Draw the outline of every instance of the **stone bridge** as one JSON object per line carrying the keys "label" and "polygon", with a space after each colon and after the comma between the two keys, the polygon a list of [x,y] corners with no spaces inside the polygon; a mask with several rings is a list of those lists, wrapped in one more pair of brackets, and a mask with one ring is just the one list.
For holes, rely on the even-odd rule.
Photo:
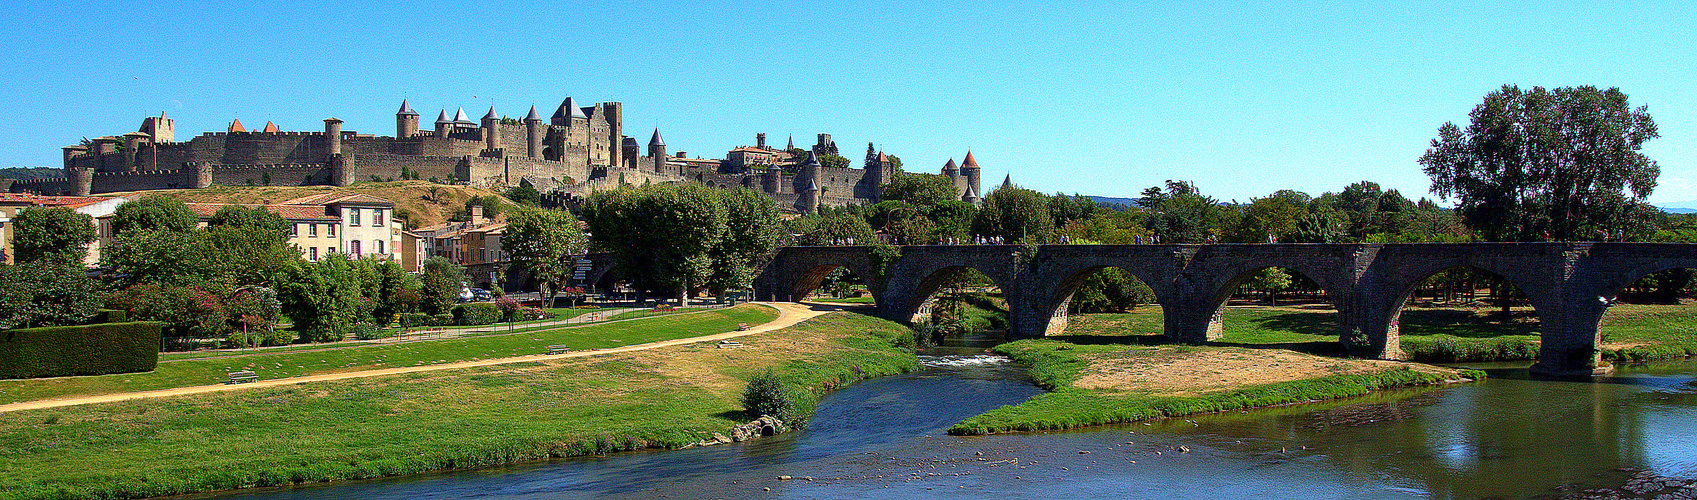
{"label": "stone bridge", "polygon": [[1608,302],[1619,290],[1647,274],[1668,269],[1697,268],[1697,245],[1653,243],[1429,243],[1415,244],[1056,245],[1029,247],[1010,245],[906,246],[893,258],[873,256],[869,247],[787,247],[780,250],[754,283],[759,300],[798,301],[816,289],[827,274],[840,267],[849,268],[873,292],[879,317],[910,322],[952,272],[971,267],[990,277],[1003,292],[1010,308],[1010,338],[1034,338],[1061,331],[1066,325],[1066,304],[1088,273],[1115,266],[1149,284],[1163,310],[1166,336],[1182,342],[1202,342],[1217,338],[1221,333],[1220,312],[1228,297],[1255,271],[1269,267],[1289,268],[1320,284],[1337,310],[1340,339],[1365,339],[1364,345],[1347,345],[1356,355],[1389,359],[1401,358],[1398,330],[1401,309],[1420,282],[1438,272],[1468,266],[1498,274],[1526,294],[1541,320],[1542,346],[1534,372],[1559,376],[1589,375],[1599,368],[1598,326]]}

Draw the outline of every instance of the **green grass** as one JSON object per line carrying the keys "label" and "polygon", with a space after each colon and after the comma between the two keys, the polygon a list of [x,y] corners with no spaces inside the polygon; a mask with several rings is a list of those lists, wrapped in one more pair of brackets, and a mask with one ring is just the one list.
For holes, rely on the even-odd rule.
{"label": "green grass", "polygon": [[662,311],[650,309],[635,311],[629,311],[615,315],[607,319],[607,321],[615,321],[668,315],[709,310],[708,308],[694,307],[686,307],[684,308],[677,308],[672,310]]}
{"label": "green grass", "polygon": [[[300,344],[252,349],[195,351],[160,353],[161,362],[187,359],[196,359],[246,354],[260,352],[289,352],[344,348],[360,345],[350,337],[343,343]],[[579,309],[556,308],[545,310],[555,316],[551,319],[512,322],[513,332],[530,331],[553,327],[524,327],[524,326],[570,319],[590,313],[609,310],[614,308]],[[385,329],[386,334],[380,338],[394,337],[403,331],[422,331],[434,328],[457,329],[475,328],[480,329],[500,327],[500,331],[492,333],[504,334],[509,332],[505,329],[509,326],[506,322],[488,325],[402,328],[397,326]]]}
{"label": "green grass", "polygon": [[0,381],[0,404],[50,398],[151,390],[218,383],[226,380],[228,371],[253,370],[262,380],[324,373],[438,364],[544,353],[548,345],[564,345],[576,350],[613,347],[734,331],[739,323],[760,324],[776,318],[776,311],[766,306],[744,305],[733,308],[708,311],[675,317],[544,330],[512,335],[494,335],[398,344],[380,344],[349,348],[298,352],[266,352],[233,358],[194,359],[163,363],[153,372],[96,376]]}
{"label": "green grass", "polygon": [[[1439,383],[1449,379],[1449,375],[1420,372],[1404,368],[1359,375],[1338,375],[1255,386],[1191,396],[1175,396],[1136,391],[1089,390],[1071,387],[1088,363],[1081,354],[1104,352],[1121,352],[1128,356],[1151,355],[1166,351],[1215,349],[1211,347],[1155,347],[1100,344],[1085,345],[1042,339],[1019,341],[998,346],[995,350],[1029,366],[1029,372],[1035,382],[1053,390],[1017,405],[1005,406],[964,420],[948,430],[952,435],[972,435],[1020,431],[1054,430],[1303,402],[1361,395],[1382,388]],[[1463,376],[1479,378],[1483,373],[1470,371]]]}
{"label": "green grass", "polygon": [[[139,498],[204,491],[387,476],[645,448],[675,448],[689,445],[751,418],[737,404],[745,378],[773,366],[785,380],[820,392],[866,377],[904,372],[916,368],[905,327],[869,316],[834,312],[784,330],[750,336],[744,349],[728,351],[695,345],[625,355],[487,367],[40,410],[0,413],[0,500]],[[694,371],[680,369],[681,365],[704,367]],[[776,346],[753,353],[769,342]]]}

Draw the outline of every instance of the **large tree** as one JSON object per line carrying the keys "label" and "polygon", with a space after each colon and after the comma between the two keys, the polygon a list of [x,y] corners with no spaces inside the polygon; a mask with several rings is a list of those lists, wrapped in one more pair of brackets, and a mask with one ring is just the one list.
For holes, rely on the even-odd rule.
{"label": "large tree", "polygon": [[919,206],[932,206],[947,200],[958,200],[958,189],[944,176],[934,174],[898,173],[881,187],[881,199],[902,201]]}
{"label": "large tree", "polygon": [[1028,237],[1041,238],[1055,227],[1049,208],[1049,200],[1047,196],[1029,189],[1007,186],[998,188],[985,197],[982,208],[978,211],[973,227],[976,234],[987,236],[1000,236],[1005,243],[1016,243]]}
{"label": "large tree", "polygon": [[14,223],[14,261],[19,263],[41,261],[80,265],[87,254],[87,246],[98,237],[91,216],[77,212],[67,207],[26,207],[19,212]]}
{"label": "large tree", "polygon": [[508,224],[502,238],[503,251],[513,260],[524,266],[532,280],[541,284],[550,304],[572,275],[575,262],[570,256],[583,254],[587,244],[586,239],[579,227],[577,219],[567,211],[520,208],[509,213]]}
{"label": "large tree", "polygon": [[118,206],[114,213],[111,226],[115,234],[122,235],[133,230],[156,230],[186,232],[195,229],[199,219],[182,201],[163,195],[150,195]]}
{"label": "large tree", "polygon": [[280,215],[261,206],[251,208],[240,205],[231,204],[223,207],[214,214],[208,222],[208,227],[246,227],[263,229],[274,232],[283,238],[287,238],[293,224]]}
{"label": "large tree", "polygon": [[1634,228],[1636,215],[1644,213],[1643,202],[1656,185],[1659,167],[1639,151],[1643,143],[1658,136],[1656,127],[1645,107],[1631,108],[1626,95],[1616,88],[1601,90],[1589,86],[1525,90],[1507,85],[1485,96],[1484,101],[1473,110],[1466,130],[1447,122],[1420,161],[1438,195],[1459,200],[1458,209],[1468,225],[1489,239],[1529,241],[1548,237],[1560,240],[1590,240]]}
{"label": "large tree", "polygon": [[718,197],[726,209],[727,225],[725,234],[709,251],[713,261],[713,270],[707,281],[708,287],[717,293],[727,290],[742,290],[750,288],[759,266],[776,248],[781,235],[782,227],[776,205],[772,199],[756,191],[740,188],[733,191],[719,193]]}
{"label": "large tree", "polygon": [[621,271],[640,289],[676,291],[681,303],[686,301],[689,290],[704,286],[712,270],[713,259],[709,252],[728,229],[726,212],[715,191],[702,185],[691,184],[651,184],[636,188],[623,187],[618,190],[595,192],[584,205],[583,214],[594,244],[615,254]]}

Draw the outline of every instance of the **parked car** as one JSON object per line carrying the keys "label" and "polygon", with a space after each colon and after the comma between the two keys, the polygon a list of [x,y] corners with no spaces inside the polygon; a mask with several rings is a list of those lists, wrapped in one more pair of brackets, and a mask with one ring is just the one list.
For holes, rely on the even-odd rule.
{"label": "parked car", "polygon": [[488,301],[493,299],[492,295],[490,291],[482,288],[471,288],[470,290],[473,296],[473,301]]}

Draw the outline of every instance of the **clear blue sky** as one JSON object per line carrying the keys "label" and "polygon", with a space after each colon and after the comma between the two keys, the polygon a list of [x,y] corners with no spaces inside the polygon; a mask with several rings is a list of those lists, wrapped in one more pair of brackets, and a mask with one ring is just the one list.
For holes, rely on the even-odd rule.
{"label": "clear blue sky", "polygon": [[714,158],[764,132],[780,146],[788,134],[809,145],[815,133],[828,132],[857,167],[868,141],[904,159],[906,171],[936,172],[946,160],[974,151],[988,188],[1008,173],[1023,186],[1045,191],[1130,197],[1167,179],[1192,179],[1207,195],[1242,201],[1287,187],[1317,194],[1369,179],[1413,197],[1430,194],[1416,160],[1445,121],[1462,122],[1484,95],[1502,85],[1619,87],[1654,116],[1662,135],[1644,148],[1663,170],[1653,203],[1697,201],[1697,41],[1688,27],[1697,16],[1697,2],[1497,2],[1301,3],[1132,2],[1099,4],[962,2],[819,3],[797,2],[652,3],[572,2],[546,6],[480,1],[401,4],[250,2],[144,3],[94,6],[36,2],[9,5],[0,26],[0,73],[6,80],[0,103],[15,119],[0,124],[0,166],[61,166],[59,148],[81,138],[135,131],[143,117],[163,110],[176,120],[178,139],[222,129],[235,117],[254,130],[270,119],[286,130],[322,130],[322,119],[335,115],[359,132],[393,135],[393,114],[404,97],[430,122],[439,109],[464,106],[475,118],[493,104],[501,115],[521,117],[533,103],[546,115],[568,95],[583,103],[622,101],[627,134],[644,140],[658,126],[671,149]]}

